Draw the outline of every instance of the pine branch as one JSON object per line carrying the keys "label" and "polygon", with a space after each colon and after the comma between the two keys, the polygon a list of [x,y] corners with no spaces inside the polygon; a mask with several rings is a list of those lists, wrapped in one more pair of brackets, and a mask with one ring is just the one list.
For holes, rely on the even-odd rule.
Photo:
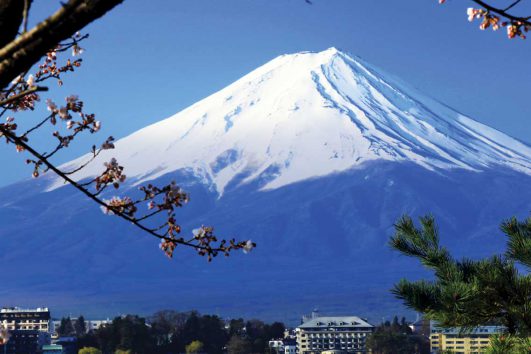
{"label": "pine branch", "polygon": [[531,216],[525,222],[518,222],[516,218],[513,217],[512,219],[508,220],[501,225],[501,229],[508,237],[507,252],[507,256],[512,259],[525,265],[526,267],[531,268]]}

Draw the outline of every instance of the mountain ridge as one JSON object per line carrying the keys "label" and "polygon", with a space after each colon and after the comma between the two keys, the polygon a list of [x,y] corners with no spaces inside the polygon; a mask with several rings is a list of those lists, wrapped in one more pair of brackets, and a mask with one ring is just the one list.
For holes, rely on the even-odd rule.
{"label": "mountain ridge", "polygon": [[[405,85],[379,75],[373,68],[334,48],[320,52],[305,52],[279,56],[226,87],[171,117],[148,126],[116,142],[116,149],[102,154],[103,160],[115,156],[127,169],[127,174],[139,183],[182,168],[192,170],[206,183],[210,183],[221,195],[228,184],[237,176],[246,175],[240,183],[247,183],[260,177],[271,180],[262,188],[272,189],[296,182],[350,169],[364,161],[376,160],[411,161],[429,169],[463,168],[473,170],[480,170],[501,164],[531,175],[531,148],[523,143],[441,105]],[[78,173],[75,177],[84,178],[97,175],[99,167],[92,166]],[[82,158],[65,165],[71,168],[82,162]],[[61,184],[58,179],[50,189],[56,188]],[[395,88],[389,82],[395,83],[400,88]]]}

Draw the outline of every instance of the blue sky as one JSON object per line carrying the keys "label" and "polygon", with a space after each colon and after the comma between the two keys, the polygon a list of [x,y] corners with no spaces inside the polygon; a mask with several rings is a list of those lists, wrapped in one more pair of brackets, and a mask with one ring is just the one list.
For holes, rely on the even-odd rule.
{"label": "blue sky", "polygon": [[[234,81],[248,72],[281,54],[308,50],[317,51],[333,46],[361,57],[367,61],[405,80],[431,96],[468,115],[531,144],[531,64],[531,40],[507,40],[505,34],[478,30],[478,23],[470,24],[466,17],[466,7],[473,5],[470,1],[449,1],[441,7],[436,0],[314,0],[311,6],[300,0],[153,0],[125,0],[123,4],[85,30],[92,36],[85,43],[84,63],[79,72],[66,78],[64,88],[55,88],[42,98],[51,97],[60,102],[69,94],[78,94],[85,102],[88,111],[93,111],[103,123],[102,133],[80,140],[58,158],[57,163],[66,161],[88,151],[93,142],[103,141],[108,134],[119,138],[147,125],[167,117]],[[32,172],[24,163],[24,157],[4,145],[0,160],[3,167],[0,177],[0,186],[28,177]],[[31,21],[38,21],[58,8],[59,1],[35,1]],[[25,115],[24,119],[35,119],[46,114],[42,105],[31,115]],[[527,3],[515,9],[527,15],[531,14],[531,5]],[[44,136],[39,136],[36,143],[45,144]]]}

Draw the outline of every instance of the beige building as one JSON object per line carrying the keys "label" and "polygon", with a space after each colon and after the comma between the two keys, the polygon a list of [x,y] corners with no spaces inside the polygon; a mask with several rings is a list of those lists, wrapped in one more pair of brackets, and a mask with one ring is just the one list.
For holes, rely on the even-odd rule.
{"label": "beige building", "polygon": [[374,326],[368,323],[367,321],[355,316],[343,316],[341,317],[315,317],[308,320],[296,328],[296,337],[298,354],[315,354],[334,353],[357,354],[367,353],[365,346],[366,337],[374,331]]}
{"label": "beige building", "polygon": [[503,327],[497,326],[484,326],[478,327],[471,331],[460,333],[459,328],[453,328],[449,329],[432,326],[430,337],[430,341],[431,353],[434,354],[440,353],[446,350],[452,350],[453,353],[460,354],[477,354],[484,353],[490,344],[490,337],[503,332]]}

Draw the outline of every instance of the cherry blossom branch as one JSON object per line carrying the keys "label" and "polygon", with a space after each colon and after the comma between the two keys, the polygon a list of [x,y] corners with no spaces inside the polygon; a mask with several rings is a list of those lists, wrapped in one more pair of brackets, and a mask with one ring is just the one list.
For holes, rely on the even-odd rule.
{"label": "cherry blossom branch", "polygon": [[[249,250],[256,246],[248,241],[236,243],[235,240],[230,240],[230,246],[225,246],[227,241],[222,240],[219,247],[213,247],[201,240],[197,243],[186,241],[182,238],[176,238],[168,236],[168,232],[164,234],[160,234],[147,227],[140,223],[139,219],[132,217],[122,210],[107,203],[93,194],[59,169],[44,156],[34,149],[22,139],[3,126],[5,125],[0,125],[0,132],[13,143],[24,148],[28,152],[36,158],[39,162],[43,164],[66,182],[70,184],[90,199],[97,203],[103,208],[124,219],[143,231],[155,237],[168,244],[173,245],[173,249],[177,244],[193,248],[199,252],[199,254],[208,256],[209,260],[221,253],[228,255],[228,251],[235,249],[240,249]],[[191,240],[197,240],[196,237]]]}
{"label": "cherry blossom branch", "polygon": [[[92,148],[92,155],[88,160],[69,171],[62,171],[50,159],[67,146],[82,132],[97,133],[100,129],[100,122],[95,119],[95,115],[83,113],[83,102],[73,95],[66,98],[66,106],[59,106],[47,99],[47,107],[51,114],[21,135],[17,134],[18,126],[13,116],[7,117],[6,122],[0,124],[0,138],[5,138],[7,143],[13,143],[19,152],[25,151],[34,157],[25,161],[33,166],[33,177],[37,177],[43,172],[51,171],[98,204],[105,213],[115,215],[131,223],[141,230],[159,239],[161,248],[167,256],[172,257],[175,248],[179,245],[191,247],[201,256],[207,256],[209,261],[220,253],[228,256],[230,251],[241,249],[246,253],[256,246],[251,240],[238,242],[234,239],[218,241],[211,227],[204,226],[193,231],[193,236],[188,241],[179,236],[182,228],[176,223],[175,209],[183,206],[190,198],[173,182],[161,188],[149,184],[139,188],[145,195],[136,201],[128,197],[112,197],[109,201],[99,197],[112,185],[116,190],[126,179],[123,169],[114,158],[105,163],[106,170],[98,176],[86,182],[76,181],[72,176],[93,162],[103,150],[114,148],[114,138],[109,137],[97,150],[95,144]],[[63,84],[62,73],[72,72],[81,65],[82,59],[67,60],[65,65],[58,65],[57,54],[72,49],[72,56],[76,56],[84,52],[78,43],[89,37],[72,31],[81,28],[124,0],[70,0],[58,11],[27,33],[24,25],[31,0],[25,0],[24,20],[14,19],[13,23],[23,22],[24,32],[13,40],[9,39],[0,48],[0,117],[8,111],[14,112],[32,110],[40,99],[37,93],[48,89],[35,84],[52,79],[57,80],[59,86]],[[54,130],[53,135],[59,142],[50,152],[41,153],[31,146],[28,136],[48,122],[52,125],[56,125],[58,121],[63,121],[71,132],[65,134]],[[155,228],[145,225],[145,221],[166,213],[166,222]],[[45,53],[44,60],[38,67],[38,71],[33,75],[26,76],[31,66]],[[154,211],[138,212],[138,205],[143,202],[148,202],[147,208]],[[19,0],[7,0],[10,4],[20,6]],[[71,41],[60,43],[60,41],[71,36]],[[0,19],[8,13],[0,11]],[[13,81],[9,79],[22,71]]]}
{"label": "cherry blossom branch", "polygon": [[470,0],[486,9],[492,12],[514,21],[519,21],[525,24],[530,25],[531,25],[531,23],[528,21],[531,17],[531,16],[525,17],[514,16],[514,15],[508,13],[507,11],[518,4],[521,0],[516,1],[510,5],[510,6],[505,9],[502,9],[494,7],[488,4],[481,0]]}
{"label": "cherry blossom branch", "polygon": [[38,86],[33,86],[26,90],[14,95],[10,96],[6,99],[2,101],[0,101],[0,106],[4,106],[21,99],[22,98],[32,93],[39,92],[48,91],[48,87]]}
{"label": "cherry blossom branch", "polygon": [[[497,8],[481,0],[470,0],[473,2],[481,6],[483,8],[468,8],[467,11],[468,18],[471,23],[475,19],[482,19],[479,29],[484,30],[490,27],[495,31],[502,27],[507,27],[507,35],[509,39],[519,37],[525,40],[526,36],[525,33],[531,30],[531,21],[530,23],[531,16],[525,17],[516,16],[507,12],[521,2],[521,0],[517,0],[515,1],[504,9]],[[500,15],[509,21],[500,22]],[[439,4],[443,4],[447,0],[439,0]]]}

